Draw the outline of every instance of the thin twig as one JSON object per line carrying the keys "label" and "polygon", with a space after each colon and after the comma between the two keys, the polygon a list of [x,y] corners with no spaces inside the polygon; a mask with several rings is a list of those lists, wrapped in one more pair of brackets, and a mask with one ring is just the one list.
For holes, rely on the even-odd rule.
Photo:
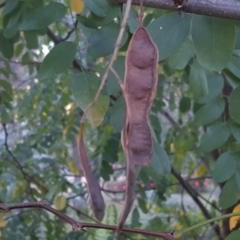
{"label": "thin twig", "polygon": [[[78,231],[83,231],[86,229],[84,228],[89,228],[104,229],[114,231],[116,230],[117,226],[105,225],[106,224],[96,223],[85,223],[79,222],[59,211],[55,209],[48,205],[46,201],[41,201],[39,202],[20,203],[12,204],[0,204],[0,209],[4,210],[4,211],[8,212],[13,209],[32,208],[41,208],[46,210],[52,213],[72,226],[73,230]],[[155,232],[146,230],[129,228],[124,228],[123,227],[122,232],[134,233],[139,234],[156,237],[161,238],[165,240],[174,240],[174,238],[173,233],[169,232]]]}
{"label": "thin twig", "polygon": [[[212,217],[208,210],[207,209],[203,204],[198,198],[195,190],[190,186],[188,182],[185,181],[182,177],[176,170],[173,166],[171,169],[171,172],[175,178],[179,181],[182,186],[186,191],[192,198],[197,205],[201,210],[203,214],[206,219],[211,219]],[[219,225],[213,222],[211,224],[213,229],[215,232],[219,240],[223,240],[220,229]]]}
{"label": "thin twig", "polygon": [[131,6],[132,0],[128,0],[126,4],[125,13],[122,21],[121,28],[118,35],[115,45],[114,51],[109,63],[104,74],[100,85],[97,91],[93,101],[88,105],[82,117],[81,122],[82,123],[84,123],[88,112],[92,106],[96,103],[101,91],[102,91],[103,87],[107,80],[110,70],[111,69],[113,68],[113,65],[117,57],[117,56],[121,43],[125,29]]}
{"label": "thin twig", "polygon": [[84,213],[78,209],[77,209],[73,206],[72,206],[69,204],[66,205],[72,209],[77,212],[78,215],[81,215],[91,220],[92,221],[97,223],[98,221],[92,217]]}
{"label": "thin twig", "polygon": [[182,129],[175,120],[171,117],[167,111],[163,110],[162,109],[161,114],[164,115],[175,129],[180,132]]}
{"label": "thin twig", "polygon": [[113,67],[111,67],[110,70],[114,75],[117,80],[120,87],[121,87],[122,83],[122,81],[120,77]]}
{"label": "thin twig", "polygon": [[[4,145],[7,152],[11,157],[13,159],[15,166],[19,169],[27,183],[30,184],[30,182],[32,182],[38,186],[41,189],[46,192],[48,192],[48,190],[43,185],[38,182],[32,177],[27,174],[18,160],[12,152],[9,147],[8,142],[8,133],[7,128],[5,123],[2,123],[3,130],[5,135],[5,138]],[[31,188],[29,185],[29,190],[33,198],[34,198],[34,196],[32,192]]]}

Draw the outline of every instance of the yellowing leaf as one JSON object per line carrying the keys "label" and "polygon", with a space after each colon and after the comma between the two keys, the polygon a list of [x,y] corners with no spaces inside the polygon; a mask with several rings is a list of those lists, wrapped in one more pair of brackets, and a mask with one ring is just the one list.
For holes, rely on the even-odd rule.
{"label": "yellowing leaf", "polygon": [[70,6],[71,10],[77,13],[78,14],[79,14],[83,11],[85,3],[84,5],[84,2],[81,0],[71,0]]}
{"label": "yellowing leaf", "polygon": [[17,197],[21,197],[25,192],[26,188],[26,184],[24,182],[20,182],[16,185],[18,186],[14,189],[12,191],[13,196]]}
{"label": "yellowing leaf", "polygon": [[57,195],[56,197],[55,195],[54,202],[55,208],[58,210],[62,210],[66,207],[67,201],[66,197],[62,195]]}
{"label": "yellowing leaf", "polygon": [[107,111],[106,110],[106,106],[108,106],[109,98],[103,95],[99,97],[101,101],[98,101],[97,103],[92,106],[87,115],[88,119],[90,120],[91,126],[96,127],[100,125],[103,121],[103,112]]}
{"label": "yellowing leaf", "polygon": [[176,161],[177,160],[182,160],[183,159],[185,155],[185,151],[184,151],[180,149],[176,149],[175,154]]}
{"label": "yellowing leaf", "polygon": [[[1,214],[0,216],[0,228],[3,227],[5,227],[7,223],[6,222],[3,216]],[[1,233],[0,231],[0,235],[1,237]]]}
{"label": "yellowing leaf", "polygon": [[67,154],[65,150],[64,149],[61,153],[61,157],[66,158],[66,156]]}
{"label": "yellowing leaf", "polygon": [[174,239],[179,240],[181,240],[183,236],[181,233],[175,233],[174,235]]}
{"label": "yellowing leaf", "polygon": [[175,148],[174,143],[171,143],[170,146],[170,151],[173,152],[174,152]]}
{"label": "yellowing leaf", "polygon": [[69,161],[68,160],[67,165],[72,173],[75,175],[79,175],[79,173],[78,169],[76,165],[73,161]]}
{"label": "yellowing leaf", "polygon": [[183,227],[178,221],[175,226],[176,231],[177,230],[181,230]]}
{"label": "yellowing leaf", "polygon": [[207,169],[205,165],[200,165],[202,166],[198,167],[194,174],[194,177],[200,177],[204,175],[207,171]]}
{"label": "yellowing leaf", "polygon": [[[73,93],[76,102],[83,111],[85,111],[89,105],[89,104],[93,102],[95,96],[99,86],[101,79],[94,74],[92,73],[82,72],[80,73],[74,73],[70,75],[70,77],[69,86]],[[109,98],[108,96],[101,93],[98,98],[97,102],[88,110],[87,117],[93,127],[97,127],[101,124],[108,109],[109,103]]]}
{"label": "yellowing leaf", "polygon": [[[240,221],[240,215],[238,216],[234,216],[229,219],[229,229],[231,230],[235,228],[238,223],[239,225]],[[240,204],[239,204],[233,209],[232,213],[233,211],[233,213],[240,212]]]}

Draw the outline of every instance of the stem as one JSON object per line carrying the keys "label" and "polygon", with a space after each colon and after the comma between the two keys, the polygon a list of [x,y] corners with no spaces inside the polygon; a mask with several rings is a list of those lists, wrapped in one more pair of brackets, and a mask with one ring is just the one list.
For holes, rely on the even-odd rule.
{"label": "stem", "polygon": [[223,215],[216,217],[213,218],[197,224],[182,231],[178,233],[176,233],[175,238],[176,238],[188,232],[193,230],[204,226],[209,224],[210,223],[221,220],[223,219],[232,217],[236,216],[240,216],[240,212],[235,212],[237,213],[232,213]]}

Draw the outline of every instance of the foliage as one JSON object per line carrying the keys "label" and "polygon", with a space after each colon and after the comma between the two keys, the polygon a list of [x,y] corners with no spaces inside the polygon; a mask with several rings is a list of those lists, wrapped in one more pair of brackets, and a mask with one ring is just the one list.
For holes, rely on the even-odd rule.
{"label": "foliage", "polygon": [[[93,99],[112,53],[122,19],[122,7],[107,0],[63,1],[35,0],[7,0],[1,10],[0,23],[0,119],[2,127],[0,134],[0,201],[4,203],[28,202],[45,199],[56,208],[70,216],[81,221],[94,221],[88,202],[88,196],[79,160],[76,143],[81,117],[86,107]],[[154,231],[180,231],[205,219],[218,216],[224,213],[230,213],[239,202],[240,197],[240,107],[240,25],[236,21],[190,14],[181,19],[177,13],[159,9],[145,8],[144,24],[158,47],[160,55],[160,63],[159,80],[155,99],[149,117],[154,138],[154,157],[149,167],[139,170],[136,199],[132,213],[127,222],[131,227],[142,228]],[[120,165],[125,167],[125,161],[120,142],[120,135],[123,123],[124,101],[117,81],[111,72],[97,103],[88,116],[90,122],[85,133],[85,141],[94,174],[101,184],[107,206],[104,223],[109,224],[116,224],[123,198],[122,190],[124,185],[121,181],[126,170],[115,170]],[[110,239],[114,236],[110,231],[90,229],[86,232],[72,232],[69,226],[49,213],[38,210],[19,210],[0,216],[1,239]],[[132,35],[138,25],[137,20],[138,6],[133,6],[131,11],[114,69],[123,81],[125,68],[124,64],[127,48]],[[228,240],[238,239],[239,233],[238,226],[228,228],[228,221],[221,224],[216,223],[217,228],[201,228],[185,234],[182,239],[221,239],[216,229],[221,226],[220,233],[229,234]],[[193,180],[211,180],[206,192],[200,191],[192,184]],[[171,198],[177,195],[177,202],[171,205]],[[190,205],[185,204],[184,197],[190,197]],[[210,190],[218,187],[220,195],[214,191],[211,195]],[[131,234],[130,239],[138,237]],[[170,175],[170,163],[173,168]]]}

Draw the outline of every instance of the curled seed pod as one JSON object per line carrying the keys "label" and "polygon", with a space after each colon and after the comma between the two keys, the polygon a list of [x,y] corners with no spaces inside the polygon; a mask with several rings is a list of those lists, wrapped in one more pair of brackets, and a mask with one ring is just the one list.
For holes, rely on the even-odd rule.
{"label": "curled seed pod", "polygon": [[100,221],[103,219],[104,215],[105,208],[105,204],[102,196],[100,187],[97,181],[93,175],[90,168],[88,159],[86,151],[84,144],[83,135],[84,128],[83,124],[81,124],[79,136],[78,147],[79,147],[80,161],[83,169],[84,175],[87,181],[87,185],[88,191],[90,197],[90,201],[92,209],[96,218]]}

